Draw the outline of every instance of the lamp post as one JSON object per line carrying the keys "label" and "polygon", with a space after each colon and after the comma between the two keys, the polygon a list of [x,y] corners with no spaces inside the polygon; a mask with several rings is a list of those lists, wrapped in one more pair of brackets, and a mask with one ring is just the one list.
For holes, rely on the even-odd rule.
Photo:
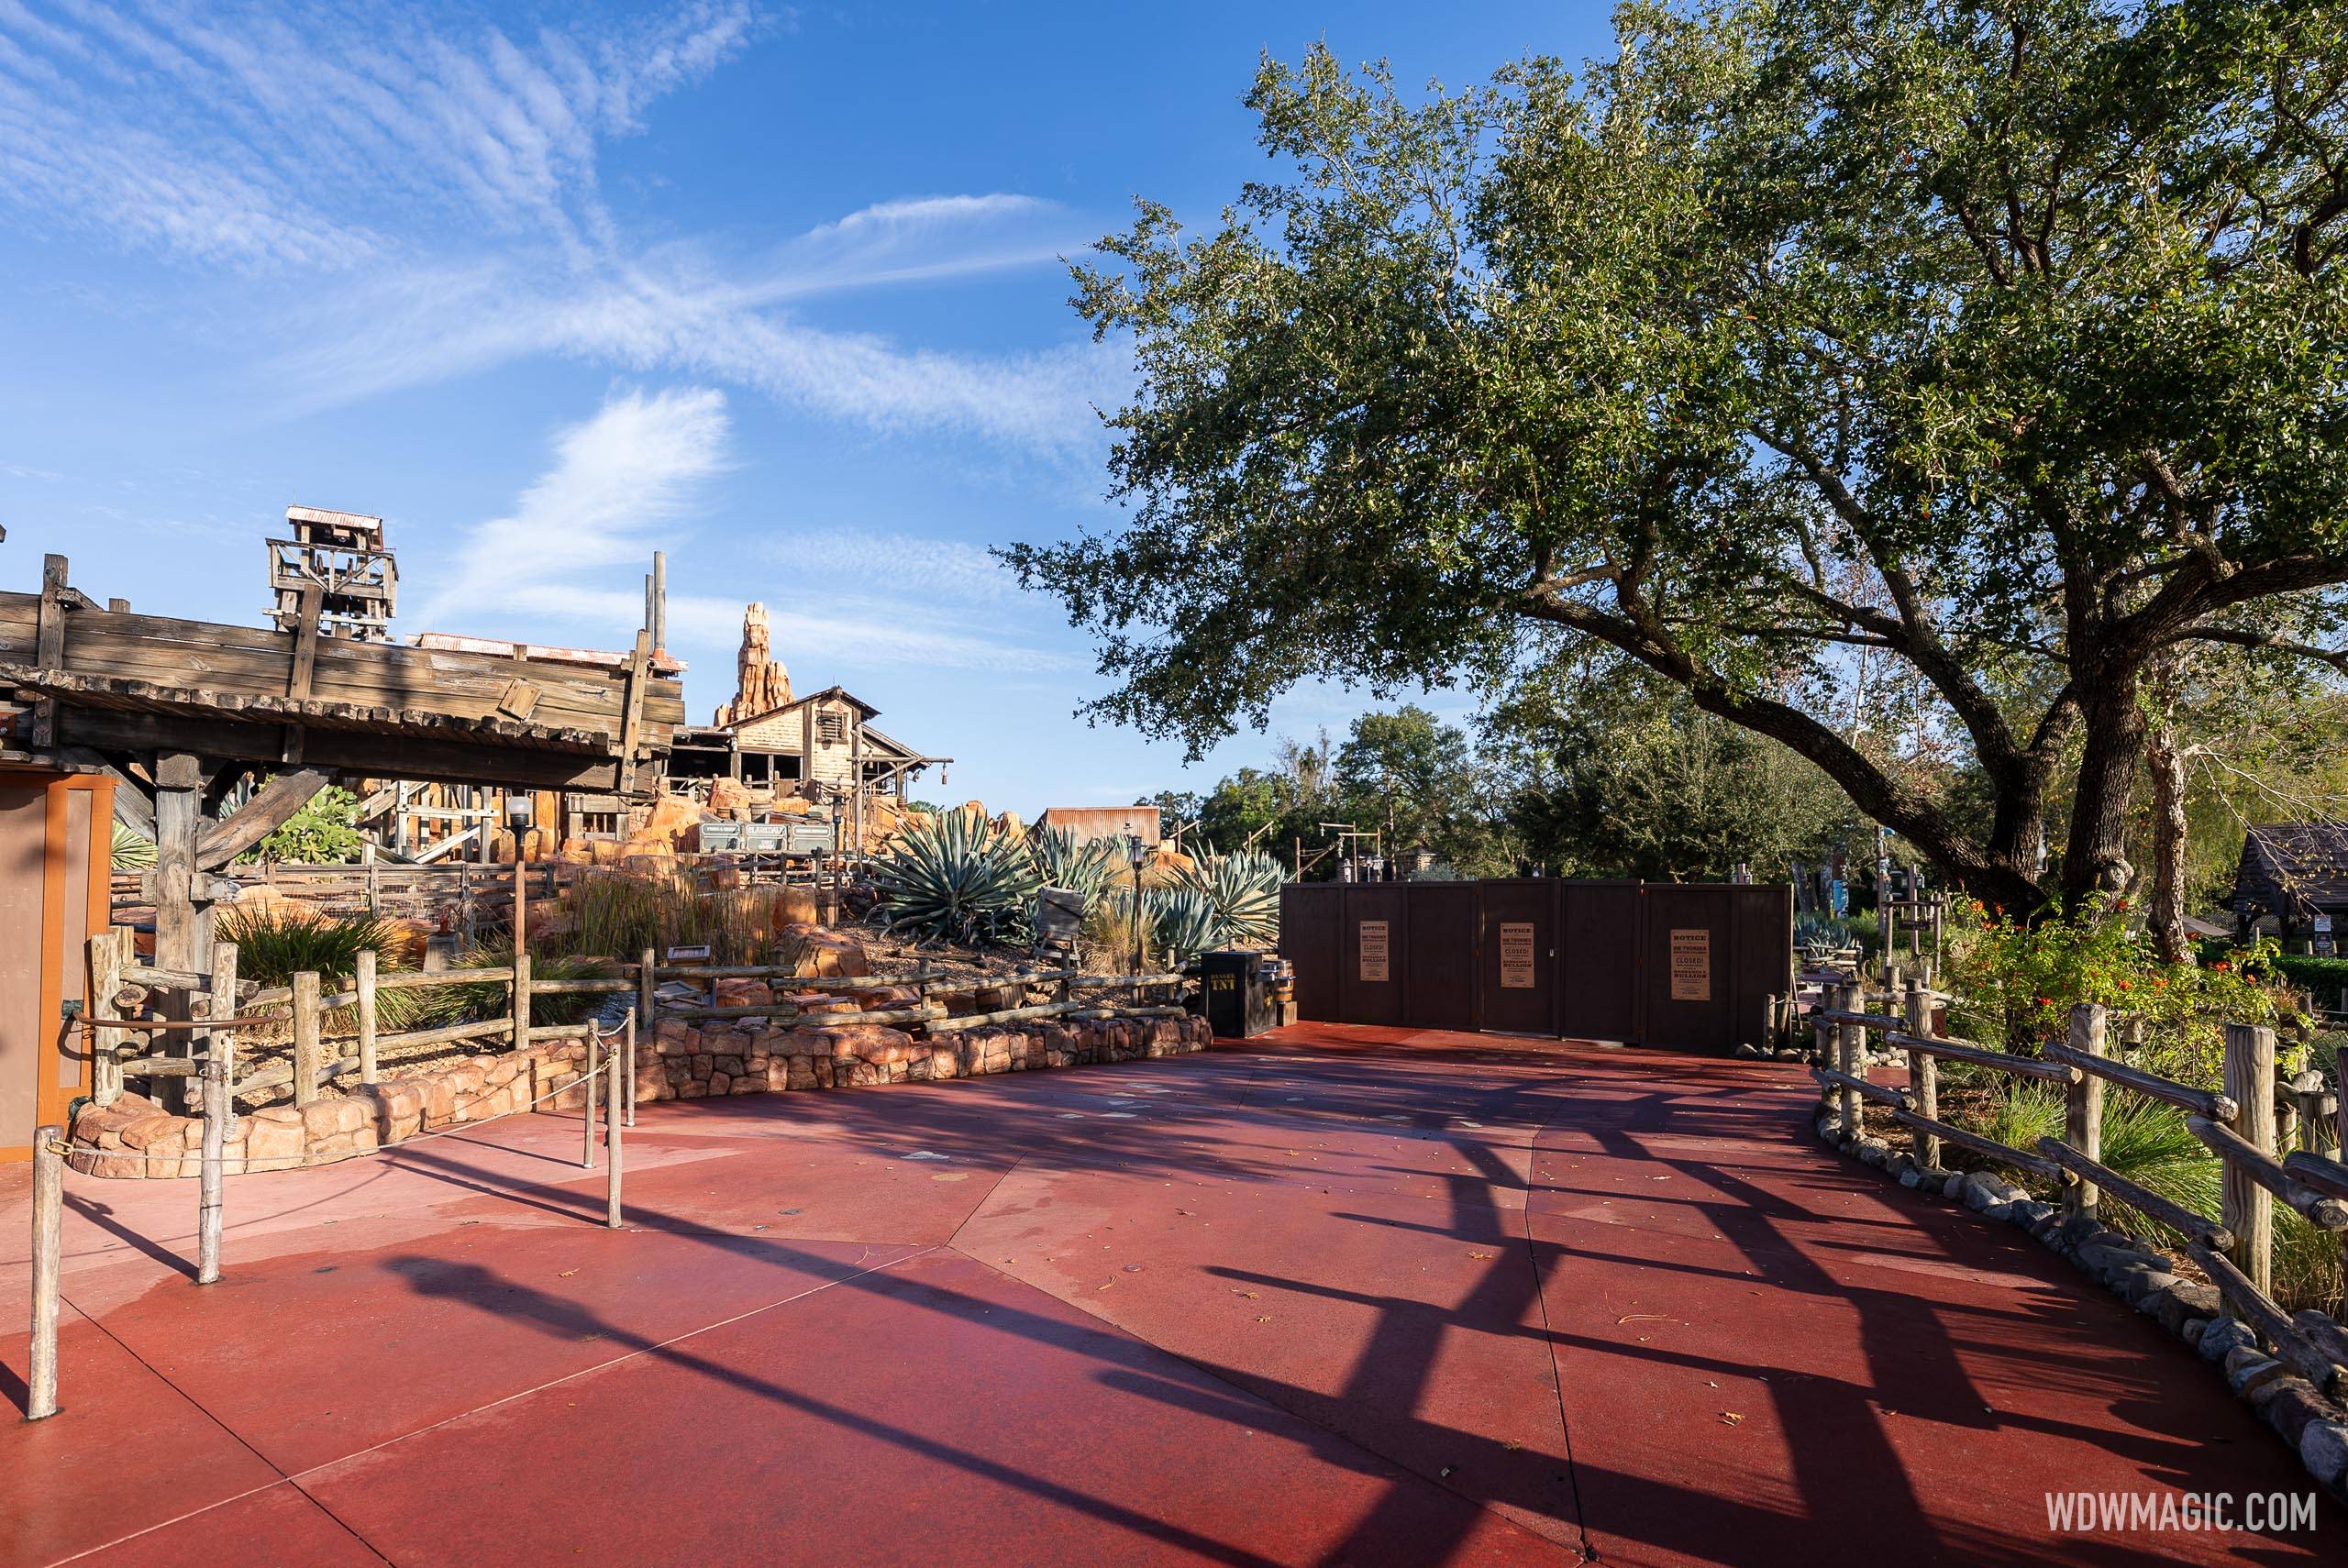
{"label": "lamp post", "polygon": [[1128,840],[1132,879],[1130,911],[1133,945],[1133,975],[1143,973],[1142,929],[1140,894],[1141,890],[1141,877],[1146,858],[1145,849],[1134,822],[1127,820],[1124,828]]}

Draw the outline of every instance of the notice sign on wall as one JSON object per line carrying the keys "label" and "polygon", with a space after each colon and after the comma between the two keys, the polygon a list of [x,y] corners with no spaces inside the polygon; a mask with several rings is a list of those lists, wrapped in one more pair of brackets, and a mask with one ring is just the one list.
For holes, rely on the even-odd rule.
{"label": "notice sign on wall", "polygon": [[1500,927],[1500,952],[1501,985],[1502,988],[1535,988],[1534,925],[1531,922],[1502,922]]}
{"label": "notice sign on wall", "polygon": [[1384,983],[1390,979],[1389,922],[1382,921],[1364,921],[1359,922],[1359,979],[1364,982]]}
{"label": "notice sign on wall", "polygon": [[1669,934],[1669,999],[1674,1001],[1707,1002],[1711,999],[1711,933],[1709,929],[1672,929]]}

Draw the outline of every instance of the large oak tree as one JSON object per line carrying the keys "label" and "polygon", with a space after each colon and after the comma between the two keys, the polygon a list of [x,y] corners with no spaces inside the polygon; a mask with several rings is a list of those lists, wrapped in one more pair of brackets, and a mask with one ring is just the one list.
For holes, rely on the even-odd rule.
{"label": "large oak tree", "polygon": [[[1214,230],[1193,237],[1157,205],[1077,271],[1083,313],[1135,348],[1140,390],[1112,419],[1121,525],[1079,541],[1006,551],[1027,582],[1055,591],[1102,641],[1105,716],[1203,744],[1304,679],[1359,679],[1382,690],[1496,678],[1558,632],[1609,646],[1687,690],[1701,707],[1792,747],[1977,894],[2017,909],[2126,884],[2126,828],[2147,738],[2147,679],[2189,645],[2316,643],[2348,564],[2348,318],[2340,248],[2348,215],[2348,40],[2340,0],[1806,2],[1620,11],[1617,56],[1576,73],[1535,59],[1468,93],[1399,94],[1382,68],[1350,75],[1326,52],[1262,67],[1250,99],[1282,178],[1246,187]],[[1909,670],[1986,787],[1988,809],[1968,818],[1917,772],[1890,767],[1814,695],[1862,647]],[[2064,855],[2042,885],[2038,856],[2050,824]]]}

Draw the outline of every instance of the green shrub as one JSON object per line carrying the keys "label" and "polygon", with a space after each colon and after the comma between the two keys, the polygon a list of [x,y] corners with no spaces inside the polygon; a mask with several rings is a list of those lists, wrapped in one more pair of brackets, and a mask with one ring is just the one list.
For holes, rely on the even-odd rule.
{"label": "green shrub", "polygon": [[278,828],[238,859],[243,863],[263,861],[316,865],[349,863],[360,858],[366,840],[357,828],[359,801],[350,791],[333,785],[322,790]]}

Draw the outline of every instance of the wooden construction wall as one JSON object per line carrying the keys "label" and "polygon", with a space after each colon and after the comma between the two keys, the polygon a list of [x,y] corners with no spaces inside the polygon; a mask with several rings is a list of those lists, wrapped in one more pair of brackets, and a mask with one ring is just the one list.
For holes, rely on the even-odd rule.
{"label": "wooden construction wall", "polygon": [[28,769],[0,770],[0,1162],[28,1158],[35,1126],[64,1121],[72,1099],[88,1091],[90,1081],[84,1035],[63,1022],[63,1004],[86,1002],[85,941],[107,922],[113,782],[101,777]]}
{"label": "wooden construction wall", "polygon": [[1792,889],[1787,885],[1678,884],[1512,878],[1479,882],[1288,884],[1281,895],[1281,953],[1295,967],[1299,1017],[1310,1021],[1613,1040],[1696,1052],[1722,1053],[1762,1040],[1767,998],[1787,993],[1792,982]]}

